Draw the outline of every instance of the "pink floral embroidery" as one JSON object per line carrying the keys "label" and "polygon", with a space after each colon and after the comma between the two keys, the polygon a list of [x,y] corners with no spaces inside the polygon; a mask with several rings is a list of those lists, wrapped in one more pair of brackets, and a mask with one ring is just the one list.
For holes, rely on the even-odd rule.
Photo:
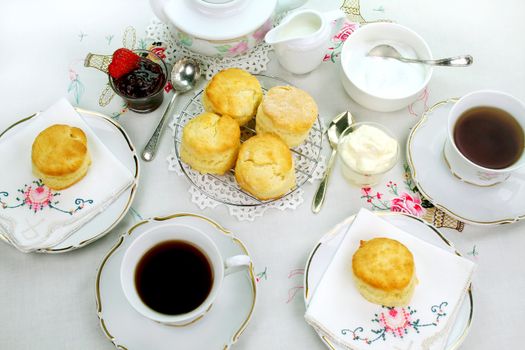
{"label": "pink floral embroidery", "polygon": [[[420,117],[423,113],[427,112],[429,108],[428,104],[429,94],[429,89],[425,88],[423,92],[419,95],[415,102],[414,102],[408,106],[408,108],[409,114],[415,117]],[[418,110],[416,112],[416,109],[420,109]]]}
{"label": "pink floral embroidery", "polygon": [[47,187],[42,185],[38,185],[34,187],[30,185],[25,190],[23,194],[25,203],[33,210],[36,212],[42,209],[50,204],[53,197],[52,191]]}
{"label": "pink floral embroidery", "polygon": [[415,216],[419,216],[423,215],[424,211],[423,207],[421,205],[421,201],[419,197],[415,194],[413,196],[403,191],[400,196],[391,200],[391,212],[400,212],[410,214]]}
{"label": "pink floral embroidery", "polygon": [[268,20],[256,31],[253,33],[252,37],[258,42],[262,41],[264,38],[267,32],[272,28],[272,24],[271,20]]}
{"label": "pink floral embroidery", "polygon": [[334,39],[345,42],[349,36],[356,30],[356,24],[354,23],[345,22],[340,30],[334,37]]}
{"label": "pink floral embroidery", "polygon": [[[76,198],[74,201],[74,206],[70,209],[66,210],[59,207],[59,200],[57,199],[61,194],[60,192],[54,191],[48,187],[39,179],[34,181],[30,184],[25,184],[22,188],[17,190],[18,195],[14,198],[7,191],[0,191],[0,209],[13,209],[21,207],[26,207],[35,213],[42,211],[47,208],[71,215],[78,211],[82,210],[86,204],[93,204],[94,200],[88,199]],[[8,199],[11,203],[8,203]]]}
{"label": "pink floral embroidery", "polygon": [[344,43],[347,39],[357,28],[357,24],[348,22],[344,22],[341,28],[337,33],[337,34],[333,36],[331,40],[332,44],[328,49],[328,52],[324,55],[323,61],[331,61],[335,63],[335,59],[340,55],[341,50]]}
{"label": "pink floral embroidery", "polygon": [[[405,213],[420,217],[424,215],[427,209],[432,207],[431,203],[424,199],[422,199],[417,189],[410,176],[410,168],[405,163],[404,168],[405,169],[403,182],[407,190],[406,192],[400,192],[397,183],[392,181],[389,181],[385,184],[386,192],[380,192],[369,187],[365,187],[361,188],[361,198],[366,200],[373,210],[388,210],[388,211]],[[387,198],[389,194],[393,196],[391,198]]]}
{"label": "pink floral embroidery", "polygon": [[411,324],[409,312],[404,308],[399,308],[399,312],[397,308],[391,308],[387,313],[381,312],[379,316],[379,324],[384,328],[386,333],[391,333],[400,337],[402,337],[406,330]]}
{"label": "pink floral embroidery", "polygon": [[371,320],[372,326],[370,327],[369,336],[362,336],[366,329],[361,326],[351,329],[346,328],[341,330],[341,335],[351,335],[353,341],[360,341],[369,345],[379,340],[385,341],[389,335],[395,338],[402,338],[412,330],[419,334],[422,328],[429,327],[436,327],[440,323],[440,319],[448,314],[443,310],[448,306],[448,302],[444,301],[439,304],[430,306],[430,310],[433,314],[433,318],[430,322],[422,323],[420,319],[414,316],[417,311],[410,306],[404,307],[390,307],[382,306],[382,311],[375,313],[375,317]]}
{"label": "pink floral embroidery", "polygon": [[240,54],[246,52],[248,49],[248,45],[247,41],[241,41],[236,45],[228,49],[228,52],[234,54]]}

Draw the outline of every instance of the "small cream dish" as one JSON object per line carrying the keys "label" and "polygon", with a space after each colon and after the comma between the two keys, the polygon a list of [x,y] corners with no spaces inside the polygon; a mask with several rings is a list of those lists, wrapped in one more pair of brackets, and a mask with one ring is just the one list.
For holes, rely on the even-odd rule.
{"label": "small cream dish", "polygon": [[351,183],[358,186],[371,185],[378,183],[385,174],[394,167],[397,162],[399,155],[399,143],[391,133],[384,127],[378,123],[366,122],[352,124],[342,134],[338,146],[338,152],[341,163],[341,168],[343,176]]}
{"label": "small cream dish", "polygon": [[392,23],[371,23],[360,28],[348,38],[343,46],[341,56],[341,79],[344,89],[356,102],[369,109],[377,111],[388,112],[401,109],[414,102],[429,83],[433,71],[430,66],[419,64],[404,63],[391,58],[373,57],[368,57],[367,53],[373,48],[382,44],[387,44],[396,48],[404,57],[426,59],[432,59],[432,55],[429,47],[422,37],[413,31],[401,25]]}

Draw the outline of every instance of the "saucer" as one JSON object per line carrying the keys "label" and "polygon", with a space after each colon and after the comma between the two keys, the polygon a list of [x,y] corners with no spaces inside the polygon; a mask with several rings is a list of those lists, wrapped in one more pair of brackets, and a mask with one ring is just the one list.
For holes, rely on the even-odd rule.
{"label": "saucer", "polygon": [[179,327],[163,325],[146,318],[134,310],[125,297],[120,284],[120,265],[126,249],[136,237],[153,227],[162,225],[168,220],[193,227],[207,234],[216,244],[224,258],[240,254],[250,255],[244,244],[231,233],[210,219],[194,214],[176,214],[165,217],[158,217],[139,222],[122,235],[114,246],[103,259],[97,273],[96,288],[97,313],[103,333],[118,349],[174,349],[227,349],[236,342],[250,321],[256,303],[256,283],[252,264],[247,270],[232,274],[225,277],[217,298],[211,308],[202,318],[191,324]]}
{"label": "saucer", "polygon": [[447,123],[448,113],[457,99],[450,99],[436,104],[427,111],[418,123],[414,126],[409,135],[407,145],[407,160],[411,170],[412,177],[418,189],[433,205],[459,220],[467,223],[487,225],[491,224],[512,223],[525,218],[525,205],[523,201],[525,197],[525,169],[518,170],[514,173],[504,182],[488,187],[482,187],[464,182],[453,174],[444,157],[443,150],[447,134]]}
{"label": "saucer", "polygon": [[[307,306],[313,293],[339,246],[349,225],[354,221],[355,215],[349,217],[323,236],[316,245],[310,255],[305,266],[304,285],[304,296],[305,306]],[[460,255],[449,241],[433,226],[416,217],[401,213],[385,212],[373,212],[377,215],[380,215],[385,220],[407,232],[429,243],[433,244],[453,253]],[[468,299],[466,296],[460,307],[445,347],[446,350],[457,350],[468,334],[471,325],[473,313],[473,297],[471,287],[467,292]],[[328,349],[335,350],[344,350],[341,346],[337,345],[324,335],[318,332],[319,336]]]}
{"label": "saucer", "polygon": [[[44,253],[60,253],[70,251],[84,246],[102,237],[114,228],[123,218],[129,210],[137,189],[139,174],[139,163],[137,153],[130,139],[123,128],[109,117],[99,113],[76,108],[76,109],[100,139],[114,154],[134,176],[134,184],[129,188],[116,200],[106,209],[84,225],[80,229],[58,245],[45,249],[37,250],[37,252]],[[0,134],[0,138],[15,131],[25,123],[38,114],[38,113],[21,120],[12,125]],[[0,239],[10,244],[7,238],[0,234]]]}

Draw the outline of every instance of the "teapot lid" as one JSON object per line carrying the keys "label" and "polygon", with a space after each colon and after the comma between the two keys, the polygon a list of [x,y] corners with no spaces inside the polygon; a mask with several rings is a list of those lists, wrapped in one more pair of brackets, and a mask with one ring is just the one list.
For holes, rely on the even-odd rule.
{"label": "teapot lid", "polygon": [[212,40],[227,40],[241,37],[254,31],[263,25],[272,15],[276,7],[277,0],[173,0],[167,2],[164,11],[175,27],[181,31],[201,39]]}

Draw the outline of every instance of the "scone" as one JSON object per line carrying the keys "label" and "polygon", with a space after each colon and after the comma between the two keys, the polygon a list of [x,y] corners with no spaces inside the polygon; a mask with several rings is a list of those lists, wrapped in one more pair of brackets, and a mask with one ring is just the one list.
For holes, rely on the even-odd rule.
{"label": "scone", "polygon": [[386,238],[375,238],[368,241],[361,241],[360,246],[353,256],[352,261],[352,270],[354,279],[358,290],[364,298],[373,303],[390,307],[397,306],[404,306],[408,304],[413,294],[416,283],[415,268],[413,256],[411,252],[402,244],[398,241]]}
{"label": "scone", "polygon": [[49,127],[42,131],[35,139],[32,146],[32,167],[34,175],[41,179],[45,185],[54,190],[61,190],[67,188],[81,180],[86,174],[91,163],[91,159],[88,148],[87,138],[84,132],[79,128],[66,125],[57,124]]}
{"label": "scone", "polygon": [[240,187],[261,200],[265,200],[278,198],[282,196],[295,186],[296,182],[293,160],[291,152],[285,143],[277,136],[270,134],[261,134],[252,137],[242,144],[239,153],[235,169],[235,177]]}
{"label": "scone", "polygon": [[204,90],[202,98],[203,105],[206,111],[212,112],[221,115],[229,115],[238,122],[241,126],[249,122],[255,115],[263,95],[259,81],[252,75],[246,71],[236,68],[231,68],[220,71],[212,78]]}
{"label": "scone", "polygon": [[227,115],[220,116],[213,113],[205,112],[191,120],[185,125],[183,129],[180,153],[181,159],[191,167],[196,170],[202,173],[223,174],[233,167],[240,147],[240,128],[236,121]]}
{"label": "scone", "polygon": [[295,147],[302,143],[306,138],[318,115],[318,107],[314,100],[309,94],[302,90],[291,86],[277,86],[270,89],[264,97],[257,111],[256,120],[256,133],[274,133],[281,137],[289,147]]}

